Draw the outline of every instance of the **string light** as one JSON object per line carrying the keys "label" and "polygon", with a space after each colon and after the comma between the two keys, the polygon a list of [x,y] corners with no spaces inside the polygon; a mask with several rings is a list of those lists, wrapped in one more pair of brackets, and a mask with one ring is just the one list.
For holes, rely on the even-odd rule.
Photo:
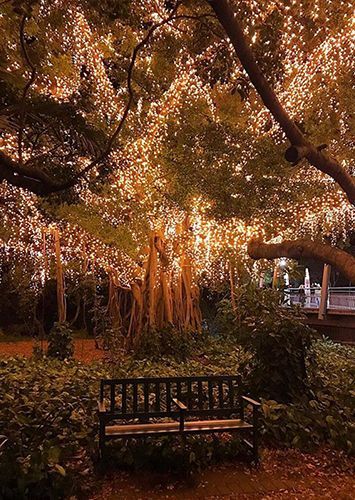
{"label": "string light", "polygon": [[[154,90],[150,103],[139,97],[128,121],[126,138],[111,151],[108,161],[114,169],[101,193],[91,190],[89,181],[77,188],[77,194],[83,207],[101,220],[101,229],[124,230],[134,243],[132,251],[127,250],[127,242],[120,241],[106,242],[87,227],[67,209],[60,223],[40,208],[37,196],[3,182],[0,186],[0,212],[6,232],[0,236],[0,260],[9,260],[14,255],[32,261],[36,270],[32,278],[34,286],[43,286],[45,279],[43,243],[43,233],[50,228],[60,229],[62,257],[67,274],[73,279],[79,276],[82,262],[87,258],[92,269],[114,269],[120,284],[128,288],[136,278],[143,279],[148,231],[161,231],[165,240],[169,264],[168,271],[177,276],[182,253],[186,253],[193,263],[196,279],[212,285],[225,280],[229,261],[235,259],[248,264],[247,243],[253,236],[261,237],[270,241],[299,237],[325,237],[335,244],[355,228],[355,215],[346,198],[326,176],[312,168],[299,170],[279,188],[283,195],[276,217],[273,209],[262,210],[253,220],[232,217],[222,220],[212,216],[213,201],[197,195],[189,199],[189,210],[179,207],[169,196],[170,182],[160,157],[174,121],[174,129],[184,128],[183,107],[203,100],[210,121],[216,126],[223,127],[216,96],[230,94],[235,84],[245,73],[235,59],[228,80],[210,83],[214,61],[225,47],[231,59],[234,51],[227,41],[211,41],[197,54],[183,46],[176,59],[174,75],[162,93],[154,79],[153,59],[148,50],[142,53],[136,64],[136,72],[148,75]],[[262,41],[262,26],[273,13],[280,13],[283,20],[279,51],[283,55],[281,65],[282,76],[274,87],[283,105],[298,122],[328,120],[331,113],[336,112],[340,135],[329,143],[329,150],[338,154],[345,168],[350,169],[349,160],[342,156],[348,145],[350,112],[341,96],[345,78],[352,70],[352,54],[354,50],[354,19],[349,2],[340,2],[343,15],[339,27],[330,22],[332,2],[328,0],[316,0],[310,12],[308,2],[263,2],[249,0],[243,4],[250,11],[245,30],[256,49],[259,42],[265,44],[265,59],[272,58],[274,47]],[[70,75],[58,65],[57,74],[42,72],[34,84],[35,91],[61,102],[77,102],[80,89],[87,84],[90,88],[91,109],[81,112],[88,122],[99,124],[109,133],[121,119],[127,97],[126,86],[115,88],[110,79],[104,62],[108,53],[114,55],[115,34],[110,32],[103,34],[93,28],[80,8],[69,7],[63,31],[48,31],[47,36],[60,40],[70,63]],[[240,109],[240,121],[244,136],[248,137],[249,148],[235,144],[235,134],[225,138],[226,145],[238,152],[237,158],[219,158],[210,168],[217,170],[227,161],[232,161],[236,177],[243,176],[250,162],[257,157],[260,142],[267,139],[281,145],[285,138],[252,88]],[[161,22],[169,13],[165,2],[158,0],[136,0],[134,8],[142,20]],[[185,37],[193,37],[194,29],[188,19],[183,20],[165,25],[156,35],[157,42],[172,34],[182,45]],[[320,187],[321,196],[303,200],[285,202],[285,195],[303,183]],[[15,159],[17,152],[16,133],[5,131],[0,138],[0,148]],[[42,0],[39,15],[43,20],[59,9],[65,9],[65,2],[59,0],[50,3]],[[316,26],[312,41],[303,21],[304,17],[312,19]],[[7,70],[15,74],[21,68],[15,57],[9,59]],[[197,138],[192,150],[196,155],[196,166],[203,168],[198,153],[202,147]],[[329,104],[328,108],[319,108],[316,117],[314,102],[323,102],[326,94]],[[50,67],[56,56],[50,47],[44,65]],[[127,34],[137,42],[142,38],[138,29]],[[16,53],[16,45],[10,39],[7,45],[10,55]],[[183,233],[180,228],[188,215],[189,229]],[[82,168],[89,158],[82,158],[78,160]],[[31,152],[25,149],[23,155],[25,162]],[[205,68],[206,79],[201,76],[201,68]],[[231,196],[237,198],[240,194],[237,189]],[[277,194],[273,194],[275,207],[278,202]],[[118,20],[116,28],[124,31]],[[132,42],[123,36],[122,42]]]}

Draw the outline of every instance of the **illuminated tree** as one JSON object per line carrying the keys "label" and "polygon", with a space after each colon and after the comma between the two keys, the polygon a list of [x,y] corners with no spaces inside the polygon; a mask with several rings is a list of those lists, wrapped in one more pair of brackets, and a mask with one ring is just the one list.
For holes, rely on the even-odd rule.
{"label": "illuminated tree", "polygon": [[[250,258],[264,258],[314,256],[337,267],[351,280],[355,281],[354,257],[333,245],[343,246],[354,227],[354,185],[350,130],[352,57],[351,4],[329,0],[291,2],[246,0],[239,2],[138,0],[96,2],[92,0],[20,1],[2,2],[0,53],[1,86],[0,91],[0,180],[1,211],[4,223],[0,233],[2,262],[14,257],[34,265],[33,283],[39,290],[61,265],[66,280],[77,281],[90,274],[97,281],[103,272],[109,283],[108,310],[115,324],[124,331],[129,344],[144,330],[172,324],[182,330],[199,330],[201,318],[198,303],[199,283],[214,287],[245,267],[255,274],[259,270]],[[56,290],[63,319],[65,287]]]}

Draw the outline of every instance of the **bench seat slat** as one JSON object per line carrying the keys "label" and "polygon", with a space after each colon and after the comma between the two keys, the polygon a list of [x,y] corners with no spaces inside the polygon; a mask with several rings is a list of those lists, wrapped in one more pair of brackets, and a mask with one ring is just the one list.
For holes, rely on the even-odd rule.
{"label": "bench seat slat", "polygon": [[[179,422],[164,422],[162,423],[113,425],[106,427],[106,437],[115,436],[150,434],[179,433]],[[251,429],[253,426],[239,419],[217,420],[195,421],[189,421],[184,423],[184,432],[223,431],[238,429]]]}
{"label": "bench seat slat", "polygon": [[185,422],[184,427],[187,431],[204,430],[216,430],[237,429],[246,428],[250,429],[254,427],[253,426],[239,419],[230,420],[215,420],[199,421],[195,421]]}

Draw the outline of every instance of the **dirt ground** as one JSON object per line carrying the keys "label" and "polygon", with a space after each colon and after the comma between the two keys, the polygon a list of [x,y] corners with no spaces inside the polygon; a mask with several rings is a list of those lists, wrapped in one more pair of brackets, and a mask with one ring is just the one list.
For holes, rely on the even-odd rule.
{"label": "dirt ground", "polygon": [[312,499],[353,500],[355,496],[355,487],[354,466],[349,458],[333,450],[321,451],[315,454],[304,454],[295,450],[282,451],[278,450],[264,450],[262,454],[262,462],[258,469],[242,463],[228,464],[210,468],[194,476],[188,480],[168,475],[160,475],[147,471],[131,473],[118,471],[107,475],[102,481],[95,494],[91,496],[89,500],[134,500],[177,499],[181,500],[210,499],[265,499],[300,499],[305,500]]}
{"label": "dirt ground", "polygon": [[[96,349],[94,339],[74,339],[74,358],[82,362],[89,363],[95,360],[103,359],[105,352],[102,350]],[[16,356],[24,356],[28,357],[32,356],[34,341],[32,340],[22,340],[18,341],[6,342],[0,341],[0,356],[5,356],[9,357]],[[42,342],[45,349],[46,349],[46,342]]]}

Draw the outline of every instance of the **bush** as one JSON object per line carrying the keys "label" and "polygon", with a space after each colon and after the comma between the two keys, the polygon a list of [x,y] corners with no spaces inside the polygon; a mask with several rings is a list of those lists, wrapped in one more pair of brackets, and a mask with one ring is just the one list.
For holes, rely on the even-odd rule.
{"label": "bush", "polygon": [[[0,449],[0,498],[8,499],[37,498],[42,500],[77,495],[87,498],[89,494],[83,488],[89,487],[93,469],[93,458],[96,452],[97,429],[96,406],[100,377],[181,376],[212,374],[239,374],[243,366],[252,366],[252,354],[240,347],[231,336],[221,337],[202,336],[194,340],[191,354],[184,362],[168,355],[158,360],[136,358],[126,355],[113,364],[86,366],[73,361],[60,362],[54,359],[16,359],[0,360],[0,434],[5,435],[8,442]],[[289,446],[303,449],[326,444],[343,449],[350,453],[354,452],[353,398],[355,350],[327,341],[312,342],[310,353],[315,362],[307,365],[309,394],[288,404],[268,399],[262,401],[262,422],[263,442],[277,446]],[[214,441],[208,437],[198,436],[188,440],[187,451],[182,450],[178,440],[164,438],[147,441],[147,445],[114,443],[113,451],[113,463],[128,466],[145,467],[149,464],[156,469],[188,470],[213,463],[218,459],[235,456],[238,443],[221,437]]]}
{"label": "bush", "polygon": [[27,360],[20,358],[0,361],[0,427],[7,440],[3,448],[0,463],[0,498],[60,498],[73,492],[76,480],[73,476],[89,477],[92,466],[90,458],[95,446],[96,424],[95,417],[99,378],[104,375],[101,370],[70,362],[61,363],[54,360]]}
{"label": "bush", "polygon": [[190,333],[180,332],[172,327],[159,330],[153,330],[148,332],[144,332],[139,341],[135,349],[135,354],[138,359],[147,358],[154,360],[158,360],[163,356],[169,356],[179,360],[186,360],[188,356],[190,356],[196,346],[196,340],[199,338],[197,333],[197,337]]}
{"label": "bush", "polygon": [[183,446],[180,437],[175,437],[167,436],[156,439],[141,441],[136,442],[132,441],[120,447],[114,443],[110,454],[111,458],[105,466],[134,466],[135,469],[148,469],[161,472],[168,472],[190,474],[212,464],[218,463],[218,461],[228,459],[233,460],[237,456],[243,454],[245,458],[245,449],[241,444],[239,439],[231,439],[228,435],[212,436],[195,435],[197,436],[186,436],[185,446]]}
{"label": "bush", "polygon": [[351,454],[355,453],[355,425],[353,420],[354,408],[354,383],[355,349],[323,340],[314,342],[311,349],[314,357],[314,363],[309,369],[309,382],[311,387],[309,397],[300,398],[292,404],[281,404],[275,401],[264,401],[262,406],[264,415],[264,430],[265,436],[270,442],[279,446],[289,446],[307,449],[326,443],[334,447],[342,449]]}
{"label": "bush", "polygon": [[280,293],[269,289],[265,290],[256,288],[252,286],[245,286],[237,289],[238,305],[236,313],[234,313],[229,301],[223,300],[219,307],[219,321],[224,335],[231,336],[253,354],[250,364],[246,368],[249,375],[248,385],[252,388],[253,393],[262,397],[288,403],[309,391],[307,376],[306,364],[312,337],[312,330],[302,322],[302,318],[298,310],[294,308],[287,308],[282,305],[282,297]]}
{"label": "bush", "polygon": [[56,322],[52,328],[49,334],[48,341],[48,347],[47,354],[49,357],[56,358],[60,360],[68,359],[72,357],[74,353],[73,337],[73,333],[68,324],[66,323],[62,323]]}
{"label": "bush", "polygon": [[[1,434],[6,436],[7,442],[1,450],[0,471],[0,497],[5,499],[36,498],[43,500],[49,498],[61,498],[82,493],[87,498],[85,491],[80,492],[80,488],[89,487],[93,469],[93,458],[96,454],[98,425],[96,412],[100,378],[112,376],[126,377],[236,372],[238,368],[238,362],[243,352],[236,346],[222,357],[223,346],[212,339],[205,347],[210,364],[206,366],[198,359],[190,359],[185,363],[169,358],[163,358],[159,363],[146,359],[138,360],[127,356],[115,365],[106,367],[98,365],[86,366],[74,361],[61,362],[51,358],[35,359],[14,358],[0,361],[0,424]],[[131,442],[128,447],[116,442],[114,448],[115,463],[127,466],[144,466],[149,463],[160,469],[172,468],[176,471],[193,468],[212,461],[221,455],[230,456],[237,444],[233,442],[214,443],[201,439],[191,439],[186,452],[181,449],[181,443],[175,439],[161,439],[148,441],[147,445],[135,447]],[[201,356],[197,349],[195,357]]]}

